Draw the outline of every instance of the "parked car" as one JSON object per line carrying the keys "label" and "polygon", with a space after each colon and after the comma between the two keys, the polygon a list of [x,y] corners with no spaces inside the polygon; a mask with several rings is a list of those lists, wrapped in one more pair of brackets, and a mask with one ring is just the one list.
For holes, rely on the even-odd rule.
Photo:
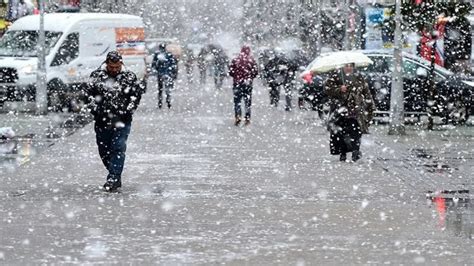
{"label": "parked car", "polygon": [[[53,13],[45,15],[44,24],[46,39],[45,51],[46,55],[46,64],[48,105],[57,109],[71,106],[72,102],[81,95],[81,88],[88,82],[90,73],[99,67],[104,61],[107,52],[117,49],[123,56],[123,61],[127,68],[136,73],[139,79],[143,79],[146,71],[145,61],[144,26],[142,19],[136,16],[120,14],[82,13]],[[36,93],[37,69],[38,62],[39,20],[37,15],[23,17],[14,22],[5,34],[0,40],[0,102],[9,101],[34,101]]]}
{"label": "parked car", "polygon": [[[425,114],[430,111],[434,114],[443,118],[446,122],[461,123],[465,122],[473,111],[474,105],[474,83],[472,77],[459,76],[442,67],[435,66],[434,73],[434,82],[435,104],[431,106],[429,99],[430,80],[429,76],[431,65],[428,61],[412,54],[404,53],[403,58],[402,70],[403,74],[404,104],[405,114],[418,116]],[[388,115],[390,108],[390,96],[393,67],[393,52],[384,50],[367,50],[361,51],[369,57],[375,63],[365,68],[359,68],[358,70],[366,79],[373,96],[377,110],[375,115]],[[303,90],[311,92],[317,99],[316,103],[321,105],[327,101],[324,93],[323,87],[313,80],[317,78],[325,80],[328,74],[323,74],[318,77],[314,77],[307,70],[303,76],[305,83]]]}

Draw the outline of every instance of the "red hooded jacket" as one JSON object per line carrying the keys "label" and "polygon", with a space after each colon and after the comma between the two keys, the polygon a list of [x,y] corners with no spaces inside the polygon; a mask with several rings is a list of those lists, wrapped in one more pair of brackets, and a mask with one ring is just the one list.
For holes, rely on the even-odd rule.
{"label": "red hooded jacket", "polygon": [[250,55],[250,47],[246,46],[243,46],[239,55],[234,59],[233,59],[229,68],[229,72],[230,76],[234,78],[234,84],[252,84],[253,79],[257,77],[258,72],[257,65],[254,58]]}

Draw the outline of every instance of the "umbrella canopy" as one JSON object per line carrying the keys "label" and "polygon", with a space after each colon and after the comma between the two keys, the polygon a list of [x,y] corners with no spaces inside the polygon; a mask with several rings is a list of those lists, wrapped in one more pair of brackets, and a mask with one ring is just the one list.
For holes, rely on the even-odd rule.
{"label": "umbrella canopy", "polygon": [[364,67],[369,65],[373,63],[371,59],[364,54],[360,52],[354,51],[337,51],[339,52],[334,52],[323,54],[317,58],[308,66],[307,71],[316,72],[326,72],[340,68],[342,68],[344,65],[353,63],[357,67]]}

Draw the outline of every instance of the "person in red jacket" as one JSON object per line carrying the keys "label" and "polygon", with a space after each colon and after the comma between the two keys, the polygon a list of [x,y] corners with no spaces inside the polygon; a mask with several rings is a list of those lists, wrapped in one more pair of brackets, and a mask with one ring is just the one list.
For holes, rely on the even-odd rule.
{"label": "person in red jacket", "polygon": [[252,97],[253,81],[257,76],[258,72],[257,65],[255,60],[251,54],[251,50],[249,46],[243,46],[239,55],[235,58],[232,61],[229,68],[229,74],[233,79],[234,106],[235,116],[235,125],[237,126],[241,123],[242,119],[241,112],[241,103],[243,98],[245,105],[245,125],[249,125],[251,116],[251,107]]}

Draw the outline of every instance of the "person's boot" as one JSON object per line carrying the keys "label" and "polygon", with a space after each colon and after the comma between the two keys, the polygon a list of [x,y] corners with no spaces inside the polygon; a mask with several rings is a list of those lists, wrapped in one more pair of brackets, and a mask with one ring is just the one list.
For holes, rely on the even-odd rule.
{"label": "person's boot", "polygon": [[236,116],[235,119],[234,125],[237,126],[239,126],[241,121],[241,120],[240,116]]}
{"label": "person's boot", "polygon": [[112,178],[108,178],[106,182],[103,186],[104,191],[109,192],[118,192],[118,189],[121,188],[121,181],[120,179]]}
{"label": "person's boot", "polygon": [[250,119],[247,119],[246,117],[244,124],[245,126],[249,126],[250,124]]}
{"label": "person's boot", "polygon": [[362,154],[360,151],[356,150],[357,151],[353,151],[352,154],[352,161],[355,162],[359,160],[360,158],[361,160]]}
{"label": "person's boot", "polygon": [[345,162],[347,158],[346,153],[341,153],[340,156],[340,160],[341,162]]}

